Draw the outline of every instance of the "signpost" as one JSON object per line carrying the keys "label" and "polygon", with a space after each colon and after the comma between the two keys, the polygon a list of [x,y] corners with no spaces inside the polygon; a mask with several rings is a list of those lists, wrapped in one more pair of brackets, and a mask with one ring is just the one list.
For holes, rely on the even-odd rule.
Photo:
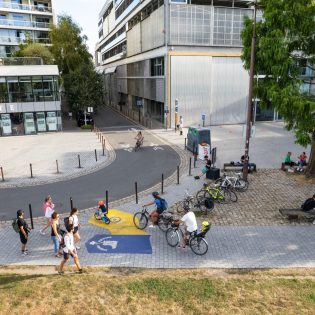
{"label": "signpost", "polygon": [[178,112],[179,106],[178,99],[175,99],[175,121],[174,119],[175,127],[175,131],[176,133],[178,122]]}
{"label": "signpost", "polygon": [[206,115],[204,114],[201,115],[202,123],[203,127],[205,127],[205,123]]}

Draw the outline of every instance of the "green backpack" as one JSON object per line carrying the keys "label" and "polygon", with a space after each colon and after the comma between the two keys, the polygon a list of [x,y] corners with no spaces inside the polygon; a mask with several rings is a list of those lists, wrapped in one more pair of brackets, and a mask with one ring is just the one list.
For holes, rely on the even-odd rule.
{"label": "green backpack", "polygon": [[18,233],[20,232],[20,229],[18,225],[18,219],[16,218],[17,219],[13,219],[12,224],[12,226],[15,232]]}

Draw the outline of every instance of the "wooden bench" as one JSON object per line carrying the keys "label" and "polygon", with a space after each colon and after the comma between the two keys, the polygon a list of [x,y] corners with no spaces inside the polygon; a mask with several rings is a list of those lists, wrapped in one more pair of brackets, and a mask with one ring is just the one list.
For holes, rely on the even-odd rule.
{"label": "wooden bench", "polygon": [[[228,167],[231,171],[231,169],[236,170],[242,170],[243,168],[243,164],[238,164],[224,163],[224,165],[223,170],[226,171]],[[251,170],[255,172],[257,171],[256,166],[256,164],[254,163],[250,163],[251,165]]]}
{"label": "wooden bench", "polygon": [[280,214],[285,217],[286,217],[290,220],[296,220],[300,218],[305,218],[309,220],[315,220],[315,214],[313,213],[309,213],[305,211],[304,211],[300,208],[296,208],[294,209],[279,209]]}
{"label": "wooden bench", "polygon": [[[293,168],[295,173],[298,170],[296,169],[301,167],[297,164],[293,164],[295,165],[291,167],[288,165],[287,165],[283,162],[281,164],[281,170],[286,171],[288,171],[288,169]],[[303,168],[303,172],[304,171],[307,165],[307,164],[302,167]]]}

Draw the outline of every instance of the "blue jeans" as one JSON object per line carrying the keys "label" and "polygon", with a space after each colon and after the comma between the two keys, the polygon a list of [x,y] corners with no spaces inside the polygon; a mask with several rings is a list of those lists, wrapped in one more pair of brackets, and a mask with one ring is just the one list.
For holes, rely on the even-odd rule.
{"label": "blue jeans", "polygon": [[51,236],[52,242],[53,240],[54,248],[54,252],[57,254],[59,250],[59,240],[57,236]]}

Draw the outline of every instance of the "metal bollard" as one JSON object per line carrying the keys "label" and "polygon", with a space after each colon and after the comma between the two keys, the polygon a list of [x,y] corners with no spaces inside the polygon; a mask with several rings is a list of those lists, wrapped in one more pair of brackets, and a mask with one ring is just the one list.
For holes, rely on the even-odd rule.
{"label": "metal bollard", "polygon": [[2,181],[4,181],[4,179],[3,168],[1,166],[1,173]]}
{"label": "metal bollard", "polygon": [[196,168],[196,158],[194,158],[194,168]]}
{"label": "metal bollard", "polygon": [[31,178],[33,178],[32,164],[30,162],[30,168]]}
{"label": "metal bollard", "polygon": [[97,163],[97,150],[96,149],[94,150],[95,154],[95,159]]}
{"label": "metal bollard", "polygon": [[106,190],[106,200],[105,200],[107,212],[109,209],[108,205],[109,203],[109,198],[108,200],[109,196],[108,198],[109,193],[108,195],[108,190]]}
{"label": "metal bollard", "polygon": [[105,156],[105,152],[104,143],[103,141],[102,146],[103,156]]}
{"label": "metal bollard", "polygon": [[31,228],[34,229],[33,219],[32,210],[31,204],[29,204],[29,209],[31,224]]}
{"label": "metal bollard", "polygon": [[71,211],[73,208],[73,200],[71,196],[70,198],[70,205]]}
{"label": "metal bollard", "polygon": [[136,204],[138,204],[138,189],[137,182],[135,182],[135,190],[136,200]]}
{"label": "metal bollard", "polygon": [[78,155],[78,160],[79,166],[77,167],[81,168],[80,155]]}
{"label": "metal bollard", "polygon": [[185,138],[185,147],[184,147],[186,151],[187,147],[187,138]]}
{"label": "metal bollard", "polygon": [[59,174],[59,170],[58,161],[57,159],[56,162],[57,174]]}
{"label": "metal bollard", "polygon": [[161,185],[161,194],[165,193],[164,192],[164,175],[162,172]]}
{"label": "metal bollard", "polygon": [[177,166],[177,184],[179,184],[179,166]]}
{"label": "metal bollard", "polygon": [[191,176],[191,165],[192,159],[190,156],[189,165],[189,176]]}

